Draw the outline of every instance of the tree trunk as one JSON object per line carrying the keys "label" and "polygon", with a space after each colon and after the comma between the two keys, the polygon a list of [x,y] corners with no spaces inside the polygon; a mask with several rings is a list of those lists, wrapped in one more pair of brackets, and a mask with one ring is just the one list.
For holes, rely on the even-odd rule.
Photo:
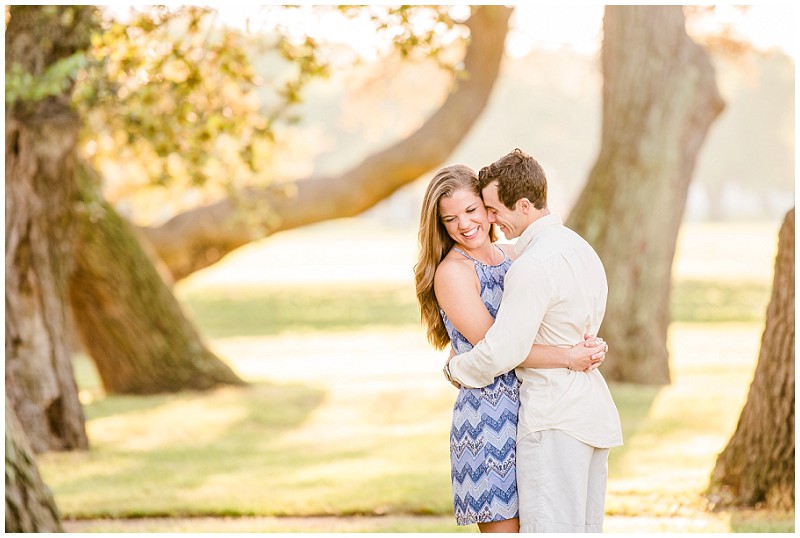
{"label": "tree trunk", "polygon": [[[214,263],[231,251],[249,242],[277,232],[331,219],[358,215],[441,163],[457,146],[476,121],[488,102],[502,60],[511,9],[501,6],[482,6],[475,9],[467,24],[472,33],[464,61],[468,77],[455,78],[454,88],[440,109],[430,117],[422,127],[406,139],[369,157],[352,169],[338,176],[310,178],[286,185],[251,190],[208,206],[195,209],[179,215],[157,228],[143,228],[143,232],[177,280]],[[237,211],[246,211],[243,206],[255,206],[264,217],[262,227],[257,233],[237,218]]]}
{"label": "tree trunk", "polygon": [[63,532],[57,508],[50,490],[40,477],[32,451],[26,439],[22,427],[14,412],[11,404],[6,397],[5,405],[5,533],[37,532]]}
{"label": "tree trunk", "polygon": [[[71,216],[75,195],[74,152],[79,126],[79,119],[70,109],[66,93],[37,102],[11,105],[6,112],[6,177],[5,198],[6,236],[6,293],[5,328],[6,394],[35,452],[88,448],[84,418],[72,372],[66,308],[68,277],[74,263]],[[12,6],[6,33],[6,69],[16,63],[33,76],[39,75],[52,63],[88,45],[89,32],[84,30],[90,15],[90,8],[70,6]]]}
{"label": "tree trunk", "polygon": [[75,213],[77,223],[76,266],[70,281],[70,296],[74,321],[84,346],[96,365],[106,392],[144,394],[188,389],[203,390],[222,384],[245,384],[228,366],[207,349],[143,249],[131,227],[100,196],[87,164],[82,164],[79,181],[82,210]]}
{"label": "tree trunk", "polygon": [[779,233],[772,294],[767,310],[765,328],[753,381],[735,432],[723,452],[719,456],[710,480],[709,498],[718,506],[735,505],[753,506],[762,504],[775,509],[794,509],[795,463],[794,459],[795,409],[795,237],[794,208],[787,213]]}
{"label": "tree trunk", "polygon": [[571,212],[567,224],[594,246],[604,263],[609,281],[609,295],[602,336],[613,344],[613,357],[604,364],[603,373],[609,379],[641,383],[665,384],[670,382],[666,341],[670,314],[669,308],[672,267],[677,237],[697,156],[710,126],[725,106],[717,90],[713,68],[705,51],[686,35],[684,15],[680,6],[605,6],[602,66],[604,80],[602,137],[600,153],[581,195]]}

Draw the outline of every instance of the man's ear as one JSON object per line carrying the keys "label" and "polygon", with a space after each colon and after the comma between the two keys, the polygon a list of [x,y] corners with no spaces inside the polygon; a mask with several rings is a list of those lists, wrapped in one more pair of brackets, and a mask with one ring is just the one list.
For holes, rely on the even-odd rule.
{"label": "man's ear", "polygon": [[520,210],[525,216],[530,215],[535,208],[528,198],[523,197],[518,200],[516,204],[518,210]]}

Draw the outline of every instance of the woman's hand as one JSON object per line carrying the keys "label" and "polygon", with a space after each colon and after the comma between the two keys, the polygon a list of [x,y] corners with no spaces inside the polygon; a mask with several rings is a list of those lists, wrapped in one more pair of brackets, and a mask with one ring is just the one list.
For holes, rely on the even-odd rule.
{"label": "woman's hand", "polygon": [[569,349],[569,364],[568,368],[572,370],[588,372],[599,367],[605,359],[606,354],[608,350],[608,346],[602,339],[586,333],[583,340]]}

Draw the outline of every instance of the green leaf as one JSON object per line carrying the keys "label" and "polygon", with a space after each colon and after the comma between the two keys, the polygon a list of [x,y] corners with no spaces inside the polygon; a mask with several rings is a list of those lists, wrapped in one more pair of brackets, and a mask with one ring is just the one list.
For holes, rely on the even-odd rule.
{"label": "green leaf", "polygon": [[35,76],[24,70],[20,64],[15,62],[6,72],[6,89],[5,100],[7,106],[13,106],[18,103],[33,103],[41,101],[49,97],[63,94],[69,90],[76,79],[78,72],[86,67],[87,63],[86,54],[81,51],[73,54],[54,63],[41,75]]}

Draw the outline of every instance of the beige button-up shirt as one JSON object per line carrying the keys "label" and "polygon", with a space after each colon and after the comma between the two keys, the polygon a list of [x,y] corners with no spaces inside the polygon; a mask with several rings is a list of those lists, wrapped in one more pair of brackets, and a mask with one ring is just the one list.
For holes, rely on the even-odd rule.
{"label": "beige button-up shirt", "polygon": [[566,368],[542,369],[518,367],[525,359],[534,343],[567,347],[582,340],[585,333],[597,334],[604,315],[608,288],[602,263],[593,248],[577,234],[564,226],[559,214],[549,214],[534,221],[518,239],[515,248],[520,255],[513,263],[506,275],[503,297],[496,319],[484,338],[471,351],[453,357],[449,364],[450,376],[467,387],[482,387],[491,383],[496,376],[515,368],[521,382],[518,439],[531,432],[552,429],[560,430],[591,446],[605,448],[622,445],[622,436],[619,415],[605,381],[598,368],[589,372],[572,371]]}

